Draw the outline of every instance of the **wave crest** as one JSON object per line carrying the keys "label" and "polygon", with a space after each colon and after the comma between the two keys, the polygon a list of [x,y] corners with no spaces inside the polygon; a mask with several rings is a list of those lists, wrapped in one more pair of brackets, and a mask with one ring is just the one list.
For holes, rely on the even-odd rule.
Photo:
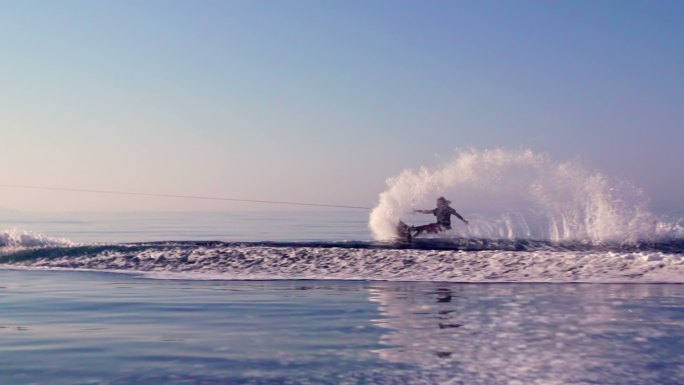
{"label": "wave crest", "polygon": [[684,258],[683,254],[655,250],[607,251],[600,248],[577,251],[546,250],[528,251],[486,250],[479,251],[429,250],[382,248],[280,246],[210,243],[131,244],[44,248],[17,251],[0,256],[0,266],[14,268],[69,269],[137,273],[156,278],[240,280],[308,279],[471,282],[569,282],[684,283]]}
{"label": "wave crest", "polygon": [[0,230],[0,248],[16,248],[39,247],[64,246],[70,246],[74,243],[64,238],[55,238],[27,231],[16,229]]}

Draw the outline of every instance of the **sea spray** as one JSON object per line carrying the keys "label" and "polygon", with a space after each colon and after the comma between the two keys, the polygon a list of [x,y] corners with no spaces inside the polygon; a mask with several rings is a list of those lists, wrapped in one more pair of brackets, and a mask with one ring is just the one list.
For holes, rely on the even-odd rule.
{"label": "sea spray", "polygon": [[17,229],[0,230],[0,249],[5,248],[19,248],[36,247],[59,246],[70,246],[75,244],[67,239],[49,237],[44,235]]}
{"label": "sea spray", "polygon": [[558,242],[569,241],[596,243],[610,242],[629,243],[658,240],[664,238],[681,236],[681,226],[665,223],[647,210],[648,202],[639,189],[624,182],[617,182],[596,171],[589,171],[577,161],[557,162],[546,155],[527,150],[517,151],[497,149],[493,150],[472,150],[459,152],[453,160],[433,169],[405,170],[387,181],[388,189],[379,195],[379,204],[371,212],[369,224],[375,238],[379,240],[389,240],[395,237],[396,224],[400,220],[415,224],[434,220],[428,216],[413,216],[413,209],[434,208],[435,197],[444,196],[453,201],[452,206],[471,220],[468,226],[458,223],[441,237],[501,239],[534,239]]}

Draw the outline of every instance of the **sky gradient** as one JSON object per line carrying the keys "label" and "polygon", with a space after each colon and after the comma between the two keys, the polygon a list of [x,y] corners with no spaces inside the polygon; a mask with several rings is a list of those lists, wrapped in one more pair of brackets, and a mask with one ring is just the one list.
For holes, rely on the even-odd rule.
{"label": "sky gradient", "polygon": [[[407,168],[436,165],[451,159],[456,149],[528,148],[561,161],[576,159],[613,177],[624,179],[644,189],[657,212],[684,212],[684,72],[684,1],[66,1],[0,0],[0,163],[4,165],[3,183],[91,189],[371,206],[385,188],[385,179]],[[89,210],[224,210],[255,207],[241,204],[18,190],[0,187],[0,207],[36,211]]]}

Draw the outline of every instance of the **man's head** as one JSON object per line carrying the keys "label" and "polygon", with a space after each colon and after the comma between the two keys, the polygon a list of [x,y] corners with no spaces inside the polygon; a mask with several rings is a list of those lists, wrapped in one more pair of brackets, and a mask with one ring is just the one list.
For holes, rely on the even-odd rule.
{"label": "man's head", "polygon": [[437,206],[446,206],[452,203],[443,197],[439,197],[438,199],[437,197]]}

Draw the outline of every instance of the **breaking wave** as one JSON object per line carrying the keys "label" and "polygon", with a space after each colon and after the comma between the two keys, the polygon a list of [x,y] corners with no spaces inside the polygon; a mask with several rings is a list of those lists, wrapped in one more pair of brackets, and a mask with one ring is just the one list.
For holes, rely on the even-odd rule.
{"label": "breaking wave", "polygon": [[0,264],[6,268],[79,269],[136,273],[155,278],[174,279],[267,280],[292,279],[377,280],[404,281],[492,282],[569,282],[684,283],[684,243],[675,243],[631,246],[591,247],[576,244],[563,248],[545,243],[482,243],[477,240],[462,240],[470,246],[469,251],[423,246],[355,242],[295,244],[285,243],[166,242],[162,243],[45,247],[0,252]]}
{"label": "breaking wave", "polygon": [[576,241],[597,244],[608,242],[621,243],[636,243],[684,238],[682,223],[668,222],[651,213],[647,207],[649,202],[639,189],[626,183],[612,180],[598,172],[586,170],[579,162],[555,162],[547,156],[528,151],[472,150],[459,153],[454,160],[434,169],[407,170],[388,180],[388,189],[380,194],[379,202],[370,215],[369,226],[377,240],[389,240],[396,236],[396,226],[399,220],[412,224],[431,222],[433,218],[411,215],[414,209],[432,208],[436,197],[444,196],[453,201],[452,206],[470,221],[468,227],[458,222],[445,236],[453,238],[512,239],[531,239],[558,242]]}
{"label": "breaking wave", "polygon": [[0,249],[5,248],[20,248],[35,247],[58,246],[69,246],[74,244],[71,241],[60,238],[54,238],[31,232],[16,229],[0,230]]}

